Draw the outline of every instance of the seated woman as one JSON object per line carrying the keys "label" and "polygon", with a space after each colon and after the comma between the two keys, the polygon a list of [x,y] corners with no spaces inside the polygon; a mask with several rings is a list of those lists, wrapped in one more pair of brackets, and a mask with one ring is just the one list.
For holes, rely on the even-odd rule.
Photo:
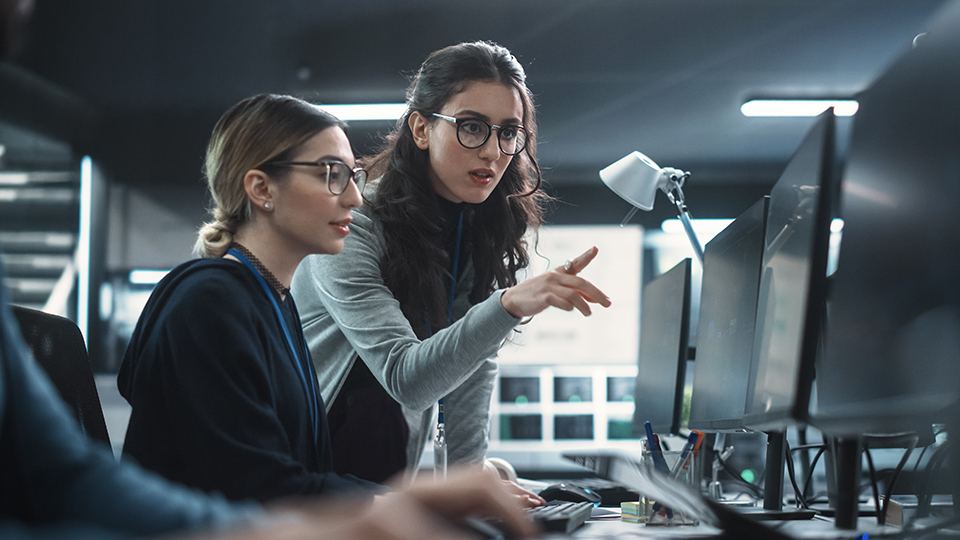
{"label": "seated woman", "polygon": [[179,265],[157,285],[137,324],[120,369],[117,386],[133,408],[124,445],[124,455],[170,479],[208,491],[219,491],[229,498],[267,500],[285,496],[349,490],[379,490],[376,484],[333,473],[326,410],[316,384],[316,376],[302,332],[298,311],[288,288],[296,267],[306,255],[339,253],[350,230],[351,210],[362,204],[360,191],[367,174],[356,166],[343,122],[301,100],[287,96],[259,95],[244,100],[227,111],[216,125],[207,150],[205,172],[213,202],[213,221],[202,226],[196,248],[202,258]]}
{"label": "seated woman", "polygon": [[[492,358],[522,320],[552,306],[589,315],[591,302],[608,307],[610,300],[590,282],[576,275],[598,254],[594,247],[566,265],[519,283],[516,274],[528,265],[529,257],[524,235],[541,224],[543,194],[536,158],[535,110],[522,67],[507,49],[487,42],[462,43],[434,52],[423,63],[407,91],[408,109],[370,169],[378,180],[369,192],[370,204],[354,213],[353,231],[340,256],[306,258],[295,274],[293,287],[303,310],[304,331],[320,376],[320,390],[330,414],[335,470],[376,481],[417,467],[434,421],[443,422],[450,464],[479,464],[485,456],[491,395],[497,367]],[[434,405],[443,399],[441,415]]]}

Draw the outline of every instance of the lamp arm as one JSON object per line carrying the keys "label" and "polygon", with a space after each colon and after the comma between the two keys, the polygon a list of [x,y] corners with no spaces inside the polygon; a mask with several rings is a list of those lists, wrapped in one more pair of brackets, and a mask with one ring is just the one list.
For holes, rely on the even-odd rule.
{"label": "lamp arm", "polygon": [[682,189],[682,184],[689,175],[689,173],[684,173],[680,176],[671,176],[670,181],[669,190],[665,190],[669,200],[674,203],[677,208],[679,218],[687,235],[691,245],[702,267],[704,258],[702,246],[699,241],[692,226],[691,217],[686,207]]}

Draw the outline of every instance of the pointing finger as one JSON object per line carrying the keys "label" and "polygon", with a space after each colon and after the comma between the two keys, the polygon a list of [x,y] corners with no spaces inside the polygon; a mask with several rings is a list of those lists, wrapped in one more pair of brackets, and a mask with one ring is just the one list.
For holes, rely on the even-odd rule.
{"label": "pointing finger", "polygon": [[589,249],[584,253],[573,259],[565,262],[562,271],[568,274],[575,275],[581,271],[595,258],[598,253],[598,248],[594,246]]}

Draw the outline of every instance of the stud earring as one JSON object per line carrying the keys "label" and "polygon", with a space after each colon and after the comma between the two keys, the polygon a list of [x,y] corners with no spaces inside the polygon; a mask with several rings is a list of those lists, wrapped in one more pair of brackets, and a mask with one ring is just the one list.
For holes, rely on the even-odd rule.
{"label": "stud earring", "polygon": [[264,208],[269,210],[271,208],[271,204],[269,202],[265,202],[267,203],[264,203]]}

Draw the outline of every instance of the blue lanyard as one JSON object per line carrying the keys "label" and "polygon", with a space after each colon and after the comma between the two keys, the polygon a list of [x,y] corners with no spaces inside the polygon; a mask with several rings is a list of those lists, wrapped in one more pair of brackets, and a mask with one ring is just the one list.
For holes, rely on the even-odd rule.
{"label": "blue lanyard", "polygon": [[[311,417],[315,442],[317,441],[319,429],[318,424],[319,410],[316,387],[312,375],[308,378],[304,371],[292,339],[291,334],[272,291],[261,274],[245,256],[235,249],[231,248],[226,252],[235,257],[251,270],[264,290],[273,307],[286,339],[305,390],[306,395],[312,406]],[[304,342],[304,351],[307,346]]]}
{"label": "blue lanyard", "polygon": [[[456,284],[458,273],[463,222],[463,213],[461,209],[459,217],[457,229],[457,234],[454,249],[452,265],[452,272],[448,303],[448,315],[447,319],[448,327],[452,324],[453,318],[454,303],[456,292]],[[438,402],[438,424],[444,424],[443,399],[442,396]]]}

